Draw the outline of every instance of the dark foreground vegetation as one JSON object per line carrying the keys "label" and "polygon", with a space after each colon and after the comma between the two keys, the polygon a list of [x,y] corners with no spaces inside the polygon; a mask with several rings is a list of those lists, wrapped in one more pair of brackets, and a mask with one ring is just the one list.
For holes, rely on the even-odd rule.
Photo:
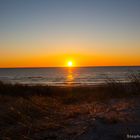
{"label": "dark foreground vegetation", "polygon": [[121,83],[111,79],[107,79],[106,83],[102,85],[96,86],[69,86],[65,87],[43,86],[39,85],[31,86],[32,85],[11,84],[0,82],[0,139],[5,140],[95,140],[122,140],[127,138],[127,134],[132,135],[140,135],[140,92],[140,76],[136,75],[130,75],[130,83]]}

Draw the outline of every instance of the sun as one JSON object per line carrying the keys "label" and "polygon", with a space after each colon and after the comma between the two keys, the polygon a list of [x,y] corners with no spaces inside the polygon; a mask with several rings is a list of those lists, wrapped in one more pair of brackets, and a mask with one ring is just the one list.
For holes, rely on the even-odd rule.
{"label": "sun", "polygon": [[68,61],[67,64],[68,67],[72,67],[73,66],[73,62],[72,61]]}

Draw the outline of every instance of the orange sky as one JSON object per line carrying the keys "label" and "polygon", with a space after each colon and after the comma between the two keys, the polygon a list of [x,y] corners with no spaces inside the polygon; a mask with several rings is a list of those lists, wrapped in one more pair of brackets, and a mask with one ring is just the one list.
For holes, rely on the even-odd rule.
{"label": "orange sky", "polygon": [[31,1],[25,0],[24,2],[17,0],[14,3],[10,0],[1,2],[0,15],[1,20],[0,25],[0,67],[55,67],[59,66],[62,67],[67,65],[67,61],[71,60],[75,66],[129,66],[140,65],[140,7],[140,1],[136,0],[121,1],[92,1],[94,0],[86,1],[80,1],[80,2],[73,0],[68,1],[56,0],[51,1],[47,0]]}
{"label": "orange sky", "polygon": [[[73,65],[76,66],[117,66],[140,65],[140,58],[139,51],[140,53],[139,43],[135,41],[135,48],[132,48],[129,46],[134,45],[134,42],[111,42],[107,41],[97,42],[76,42],[72,43],[70,42],[68,46],[67,44],[60,42],[62,43],[57,44],[53,43],[47,44],[47,43],[44,41],[36,43],[25,42],[21,44],[16,42],[8,42],[1,44],[6,47],[9,46],[13,48],[14,49],[10,50],[5,49],[1,50],[0,55],[1,59],[0,60],[0,67],[55,67],[59,66],[60,67],[67,66],[67,62],[70,60],[73,61]],[[48,44],[50,46],[50,49],[47,48]],[[16,46],[20,46],[19,48]],[[24,46],[26,46],[26,50],[25,48]]]}
{"label": "orange sky", "polygon": [[70,61],[72,61],[74,66],[122,66],[126,65],[127,66],[140,65],[139,60],[140,60],[139,56],[132,56],[131,54],[126,56],[118,55],[116,53],[116,57],[115,55],[103,54],[105,55],[95,54],[84,54],[61,54],[59,55],[56,54],[52,55],[40,55],[34,56],[36,55],[30,56],[32,55],[20,56],[13,56],[11,60],[11,56],[7,57],[7,59],[3,61],[1,58],[0,62],[0,66],[3,67],[58,67],[56,66],[60,67],[67,66],[67,62]]}

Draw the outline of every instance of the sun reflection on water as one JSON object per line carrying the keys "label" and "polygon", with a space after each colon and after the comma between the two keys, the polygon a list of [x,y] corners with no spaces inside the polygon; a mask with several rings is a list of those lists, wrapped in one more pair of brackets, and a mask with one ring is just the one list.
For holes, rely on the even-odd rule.
{"label": "sun reflection on water", "polygon": [[72,84],[74,80],[73,70],[74,69],[70,68],[68,70],[67,78],[67,82],[68,84]]}

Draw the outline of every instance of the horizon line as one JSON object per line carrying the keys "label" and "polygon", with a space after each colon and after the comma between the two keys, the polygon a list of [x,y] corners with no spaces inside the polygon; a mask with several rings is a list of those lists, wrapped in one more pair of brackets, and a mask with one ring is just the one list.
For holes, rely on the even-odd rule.
{"label": "horizon line", "polygon": [[86,68],[99,67],[140,67],[140,65],[115,65],[113,66],[109,65],[106,65],[102,66],[75,66],[71,67],[63,66],[43,66],[39,67],[41,66],[37,67],[38,66],[32,67],[25,67],[27,66],[23,67],[22,66],[20,67],[21,66],[17,67],[19,66],[15,67],[0,67],[0,69],[16,69],[20,68],[18,69],[22,68],[20,69],[24,68],[22,69],[35,68]]}

